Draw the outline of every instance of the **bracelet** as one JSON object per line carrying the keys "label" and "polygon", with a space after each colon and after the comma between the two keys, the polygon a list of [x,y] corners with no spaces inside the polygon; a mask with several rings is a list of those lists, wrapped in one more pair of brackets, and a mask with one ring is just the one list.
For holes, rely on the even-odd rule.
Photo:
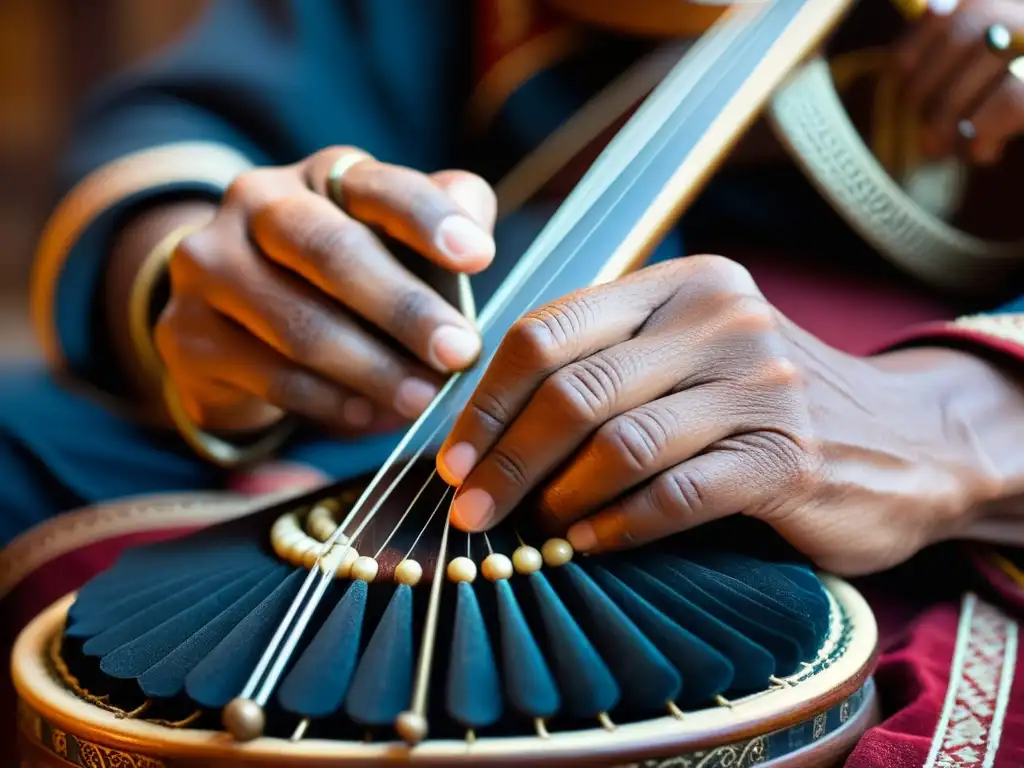
{"label": "bracelet", "polygon": [[153,343],[151,323],[154,293],[167,274],[171,257],[182,239],[201,228],[193,224],[176,229],[160,240],[147,256],[140,267],[130,291],[128,313],[129,331],[132,345],[145,373],[160,390],[166,412],[179,435],[202,458],[221,467],[234,467],[259,461],[274,452],[293,432],[296,423],[291,417],[285,416],[269,428],[257,439],[246,445],[238,445],[202,430],[189,415]]}
{"label": "bracelet", "polygon": [[153,309],[153,297],[157,288],[167,276],[170,259],[178,245],[186,237],[200,228],[194,225],[187,225],[175,229],[159,241],[147,255],[137,272],[129,294],[128,318],[130,339],[135,353],[145,373],[154,384],[161,384],[165,375],[164,366],[153,343],[151,321]]}

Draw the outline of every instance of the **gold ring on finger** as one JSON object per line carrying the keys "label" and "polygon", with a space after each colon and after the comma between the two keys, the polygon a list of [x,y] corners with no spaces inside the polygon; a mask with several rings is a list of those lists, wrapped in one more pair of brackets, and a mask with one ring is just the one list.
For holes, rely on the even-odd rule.
{"label": "gold ring on finger", "polygon": [[338,206],[344,209],[344,197],[342,183],[344,175],[356,164],[365,160],[372,159],[370,155],[360,152],[347,152],[337,159],[328,173],[327,182],[328,196]]}

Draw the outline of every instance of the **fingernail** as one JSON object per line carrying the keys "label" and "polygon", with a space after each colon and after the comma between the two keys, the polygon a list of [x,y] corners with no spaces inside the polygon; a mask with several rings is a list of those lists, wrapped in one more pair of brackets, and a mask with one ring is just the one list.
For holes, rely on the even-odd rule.
{"label": "fingernail", "polygon": [[452,522],[459,528],[466,531],[475,531],[485,527],[492,516],[494,509],[494,502],[490,495],[481,489],[473,488],[457,496],[452,507]]}
{"label": "fingernail", "polygon": [[400,414],[408,418],[418,417],[429,405],[438,392],[437,388],[428,382],[420,379],[412,378],[403,381],[397,388],[394,402],[395,410]]}
{"label": "fingernail", "polygon": [[373,415],[373,408],[369,401],[358,397],[348,398],[342,408],[342,414],[346,422],[354,426],[359,427],[367,426],[372,421]]}
{"label": "fingernail", "polygon": [[480,351],[480,339],[474,332],[453,326],[442,326],[435,331],[430,342],[430,349],[436,363],[444,370],[448,371],[462,369],[473,363]]}
{"label": "fingernail", "polygon": [[575,523],[569,530],[566,535],[568,540],[575,550],[579,552],[587,552],[592,550],[598,543],[596,533],[593,526],[588,522],[583,522]]}
{"label": "fingernail", "polygon": [[451,484],[459,485],[464,482],[477,462],[477,452],[471,444],[463,442],[453,446],[442,453],[439,460],[443,468],[444,479]]}
{"label": "fingernail", "polygon": [[488,224],[493,223],[494,215],[494,197],[487,188],[482,189],[483,183],[479,181],[464,180],[448,186],[447,190],[450,197],[481,224]]}
{"label": "fingernail", "polygon": [[465,262],[490,261],[496,252],[493,238],[482,230],[479,226],[464,216],[453,215],[444,219],[439,226],[435,238],[435,244],[438,249],[457,263]]}

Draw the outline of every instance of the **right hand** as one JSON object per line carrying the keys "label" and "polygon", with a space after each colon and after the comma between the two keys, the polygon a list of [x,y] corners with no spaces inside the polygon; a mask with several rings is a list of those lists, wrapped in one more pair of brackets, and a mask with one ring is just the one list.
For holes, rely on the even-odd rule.
{"label": "right hand", "polygon": [[472,324],[433,289],[403,266],[374,232],[383,232],[449,272],[477,273],[490,265],[495,248],[491,232],[497,207],[493,191],[480,177],[457,170],[427,175],[367,158],[349,167],[340,181],[343,210],[328,194],[328,176],[338,159],[354,149],[332,147],[291,166],[254,170],[239,177],[227,191],[213,221],[182,241],[170,261],[171,297],[155,327],[155,343],[188,414],[207,430],[248,430],[267,426],[285,412],[301,415],[335,432],[353,433],[394,427],[418,415],[435,395],[444,376],[473,364],[481,342]]}

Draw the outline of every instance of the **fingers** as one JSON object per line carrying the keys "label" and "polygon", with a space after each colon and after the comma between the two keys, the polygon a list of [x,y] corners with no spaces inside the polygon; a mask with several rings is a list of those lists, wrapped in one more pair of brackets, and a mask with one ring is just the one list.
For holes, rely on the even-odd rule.
{"label": "fingers", "polygon": [[[465,530],[482,530],[499,522],[531,491],[567,460],[605,423],[680,388],[699,386],[704,379],[743,378],[762,371],[762,361],[775,361],[774,313],[761,296],[750,295],[756,290],[746,271],[722,260],[698,259],[647,272],[624,287],[612,284],[545,307],[544,313],[563,334],[564,343],[542,359],[524,356],[522,348],[510,343],[504,359],[501,350],[484,378],[494,375],[494,382],[484,382],[450,436],[439,456],[443,477],[462,485],[453,505],[452,522]],[[566,317],[581,318],[573,328],[567,324]],[[573,301],[585,303],[566,314]]]}
{"label": "fingers", "polygon": [[958,73],[963,71],[979,48],[985,46],[982,37],[984,30],[979,28],[973,14],[959,13],[947,17],[931,14],[919,23],[919,28],[912,32],[906,48],[897,49],[897,61],[904,76],[903,93],[909,104],[923,114],[927,114],[931,106],[948,87]]}
{"label": "fingers", "polygon": [[1024,82],[1012,74],[1005,74],[1000,84],[977,108],[970,118],[975,130],[975,136],[970,145],[971,156],[978,164],[989,165],[999,161],[1008,142],[1024,132]]}
{"label": "fingers", "polygon": [[307,193],[287,198],[265,207],[252,218],[252,233],[259,247],[266,256],[297,274],[377,327],[421,360],[441,372],[460,370],[472,364],[480,352],[479,336],[467,319],[432,289],[398,262],[369,227],[342,212],[330,200]]}
{"label": "fingers", "polygon": [[374,422],[386,417],[365,398],[340,385],[299,366],[202,302],[189,299],[176,299],[168,308],[157,327],[156,340],[162,356],[176,383],[183,402],[191,417],[206,425],[206,409],[237,402],[238,394],[254,397],[283,411],[304,416],[341,432],[373,428]]}
{"label": "fingers", "polygon": [[[452,521],[459,529],[470,531],[484,530],[501,521],[528,493],[580,447],[589,436],[608,420],[658,398],[675,387],[682,377],[678,367],[666,362],[674,360],[683,363],[688,339],[682,335],[676,338],[655,336],[636,339],[568,365],[546,379],[510,426],[465,479],[452,507]],[[699,365],[698,355],[684,361],[688,365]]]}
{"label": "fingers", "polygon": [[[443,186],[424,174],[407,168],[386,164],[370,158],[348,167],[339,184],[342,199],[335,202],[354,218],[383,231],[452,272],[476,273],[487,267],[494,258],[495,246],[491,231],[483,229],[482,222],[494,217],[487,212],[496,206],[492,189],[479,177],[464,173],[455,178],[451,172],[442,177]],[[314,155],[307,163],[307,177],[313,189],[328,197],[327,180],[334,164],[350,150],[334,148]],[[448,190],[458,187],[458,201]]]}
{"label": "fingers", "polygon": [[[662,472],[692,458],[712,445],[730,436],[756,431],[785,411],[787,388],[792,382],[792,369],[776,372],[775,380],[747,381],[740,385],[717,382],[682,391],[626,412],[602,426],[566,467],[544,487],[541,504],[545,528],[562,535],[571,524],[603,507]],[[731,406],[741,389],[745,399],[743,410]]]}
{"label": "fingers", "polygon": [[448,170],[434,173],[429,177],[460,206],[487,232],[493,231],[497,215],[497,200],[494,192],[488,184],[474,174],[458,170]]}
{"label": "fingers", "polygon": [[972,111],[1006,76],[1006,63],[989,50],[982,40],[978,40],[966,55],[964,64],[955,72],[951,82],[934,97],[928,110],[922,140],[924,152],[933,157],[947,156],[955,151],[959,136],[959,125],[963,120],[970,119]]}
{"label": "fingers", "polygon": [[594,553],[637,546],[737,513],[750,513],[790,493],[794,478],[801,478],[807,473],[799,448],[774,433],[757,433],[725,441],[713,449],[660,474],[644,487],[599,513],[572,526],[566,536],[577,552]]}
{"label": "fingers", "polygon": [[517,323],[506,335],[472,397],[453,428],[439,454],[438,469],[444,479],[455,486],[461,484],[474,466],[512,423],[539,387],[551,374],[567,365],[632,337],[648,319],[652,312],[674,294],[676,283],[663,277],[678,268],[676,264],[666,264],[601,287],[578,292],[529,314]]}
{"label": "fingers", "polygon": [[906,78],[921,70],[940,47],[946,32],[947,19],[944,14],[930,12],[910,26],[906,33],[893,49],[893,59],[898,70]]}
{"label": "fingers", "polygon": [[421,412],[437,392],[437,382],[428,370],[400,354],[362,328],[306,284],[257,256],[248,246],[219,235],[213,226],[184,240],[172,258],[171,275],[176,297],[199,297],[301,369],[359,393],[383,407],[411,418]]}

